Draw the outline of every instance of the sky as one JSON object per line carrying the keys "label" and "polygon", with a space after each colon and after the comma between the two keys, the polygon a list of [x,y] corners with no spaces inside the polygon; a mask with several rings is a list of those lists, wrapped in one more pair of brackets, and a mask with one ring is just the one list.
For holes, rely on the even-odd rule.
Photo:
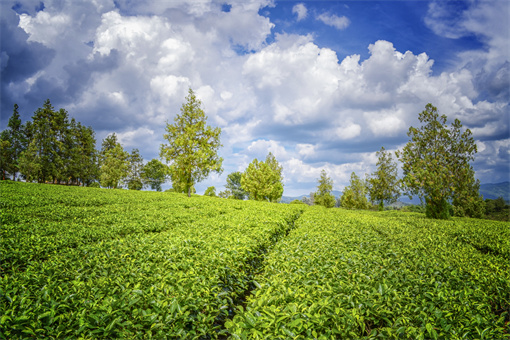
{"label": "sky", "polygon": [[482,184],[509,181],[510,171],[510,38],[510,2],[505,0],[485,1],[310,1],[230,0],[170,1],[100,0],[10,1],[0,0],[0,57],[1,77],[0,130],[5,129],[16,102],[24,122],[48,99],[56,109],[65,108],[72,117],[96,131],[97,149],[108,134],[115,132],[126,151],[138,148],[146,161],[159,157],[165,127],[179,112],[190,87],[200,100],[209,125],[221,128],[223,173],[211,175],[195,187],[200,195],[209,185],[223,191],[228,173],[244,170],[254,158],[261,160],[271,151],[283,167],[285,196],[297,196],[315,191],[321,170],[325,169],[334,182],[334,190],[344,190],[353,171],[360,176],[375,171],[376,152],[383,146],[392,152],[402,148],[409,139],[407,132],[410,126],[419,127],[418,115],[430,102],[452,122],[456,117],[473,133],[478,149],[473,166]]}

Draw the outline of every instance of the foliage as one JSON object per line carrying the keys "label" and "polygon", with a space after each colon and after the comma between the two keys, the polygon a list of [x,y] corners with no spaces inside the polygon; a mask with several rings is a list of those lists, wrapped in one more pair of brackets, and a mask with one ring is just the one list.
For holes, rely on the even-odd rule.
{"label": "foliage", "polygon": [[486,218],[497,220],[506,221],[510,221],[510,207],[505,201],[502,196],[494,200],[488,199],[485,200],[486,208]]}
{"label": "foliage", "polygon": [[17,172],[28,181],[37,181],[41,183],[49,182],[61,184],[87,185],[95,180],[98,175],[97,157],[95,147],[94,131],[89,127],[85,127],[73,119],[69,120],[68,112],[63,109],[56,111],[49,100],[45,100],[42,108],[37,108],[31,120],[22,125],[18,109],[18,105],[14,104],[14,111],[8,125],[9,129],[1,132],[2,145],[0,170],[4,178],[9,173],[15,181]]}
{"label": "foliage", "polygon": [[117,140],[116,134],[114,133],[104,138],[100,155],[100,182],[101,186],[115,189],[121,186],[122,182],[128,174],[129,164],[129,154],[124,150],[122,146]]}
{"label": "foliage", "polygon": [[66,141],[68,148],[69,158],[71,161],[68,167],[68,171],[67,175],[71,180],[72,183],[87,185],[88,186],[98,178],[99,174],[99,169],[97,156],[95,135],[94,130],[90,127],[86,127],[77,122],[72,117]]}
{"label": "foliage", "polygon": [[165,138],[169,144],[162,144],[160,150],[160,157],[171,163],[170,172],[174,189],[179,192],[184,192],[191,196],[193,186],[207,177],[211,171],[221,173],[222,171],[222,158],[218,156],[218,150],[221,146],[220,141],[221,128],[212,128],[206,125],[207,118],[204,113],[201,107],[201,101],[197,99],[192,89],[190,88],[185,102],[181,108],[181,114],[176,116],[174,119],[175,124],[171,125],[167,121]]}
{"label": "foliage", "polygon": [[510,229],[505,222],[457,218],[446,221],[430,221],[415,213],[353,211],[281,204],[270,205],[252,201],[222,200],[201,196],[186,198],[183,194],[54,186],[0,180],[0,246],[0,301],[2,337],[10,339],[31,338],[126,338],[238,339],[334,338],[351,339],[397,338],[410,339],[507,339],[510,301]]}
{"label": "foliage", "polygon": [[8,131],[5,130],[0,133],[0,165],[1,179],[6,180],[13,170],[11,166],[11,144],[9,140],[9,136]]}
{"label": "foliage", "polygon": [[260,162],[256,159],[253,160],[243,174],[241,180],[242,188],[249,194],[249,198],[253,200],[274,202],[278,202],[281,198],[283,193],[283,183],[282,168],[273,155],[269,153],[264,162]]}
{"label": "foliage", "polygon": [[142,175],[144,166],[142,157],[140,154],[138,149],[133,149],[131,153],[128,158],[128,166],[127,175],[124,181],[127,185],[128,189],[133,190],[141,190],[143,187],[143,180]]}
{"label": "foliage", "polygon": [[223,198],[231,198],[235,197],[233,196],[231,191],[227,189],[228,190],[221,191],[218,195],[218,197]]}
{"label": "foliage", "polygon": [[479,339],[508,339],[508,309],[510,305],[510,231],[508,224],[459,219],[434,223],[415,215],[396,212],[378,213],[309,207],[295,222],[296,226],[287,237],[276,244],[265,261],[265,270],[254,277],[255,289],[247,299],[247,303],[237,307],[235,315],[225,325],[235,339]]}
{"label": "foliage", "polygon": [[204,196],[217,197],[216,192],[216,188],[213,186],[211,186],[207,188],[204,193]]}
{"label": "foliage", "polygon": [[147,163],[143,168],[141,176],[143,180],[144,185],[148,185],[153,190],[162,191],[162,184],[166,182],[169,170],[167,165],[164,164],[157,159],[153,159]]}
{"label": "foliage", "polygon": [[247,198],[248,196],[247,191],[243,190],[241,182],[242,178],[242,173],[239,171],[238,171],[230,173],[227,177],[227,183],[225,187],[231,194],[232,197],[236,199],[243,200]]}
{"label": "foliage", "polygon": [[15,103],[14,106],[13,113],[8,122],[8,129],[3,131],[0,136],[1,149],[0,150],[0,170],[4,179],[8,173],[12,175],[12,179],[16,181],[16,174],[19,170],[19,158],[23,149],[23,145],[26,144],[23,128],[19,112],[19,106]]}
{"label": "foliage", "polygon": [[41,172],[42,164],[41,166],[40,158],[37,147],[36,143],[33,141],[31,141],[28,146],[21,154],[19,160],[19,169],[21,173],[27,182],[37,181]]}
{"label": "foliage", "polygon": [[30,337],[35,338],[175,339],[224,338],[228,335],[223,325],[233,309],[250,290],[254,273],[258,271],[267,250],[290,230],[301,211],[301,207],[215,199],[201,196],[188,198],[181,194],[137,191],[117,191],[88,188],[53,186],[2,181],[0,187],[2,237],[0,251],[0,301],[2,338],[13,339]]}
{"label": "foliage", "polygon": [[298,199],[294,199],[296,200],[292,200],[289,204],[302,204],[304,205],[307,204],[302,201]]}
{"label": "foliage", "polygon": [[361,179],[352,171],[349,186],[345,187],[341,197],[340,198],[340,206],[349,209],[369,209],[370,205],[367,198],[367,189],[365,181]]}
{"label": "foliage", "polygon": [[321,172],[321,176],[318,182],[317,192],[314,193],[314,204],[323,206],[327,208],[331,208],[335,206],[335,202],[336,202],[335,198],[331,193],[333,186],[333,180],[327,176],[326,170],[325,172],[324,168]]}
{"label": "foliage", "polygon": [[386,151],[383,146],[377,153],[378,160],[376,164],[377,170],[367,179],[367,187],[371,202],[378,202],[380,211],[384,211],[384,202],[390,204],[396,202],[400,194],[398,175],[397,164],[392,158],[391,153]]}
{"label": "foliage", "polygon": [[[404,176],[402,181],[409,197],[416,195],[425,199],[427,206],[427,217],[444,219],[449,217],[449,201],[453,200],[457,204],[465,202],[466,198],[473,197],[475,202],[478,196],[476,183],[474,177],[474,172],[469,162],[473,160],[477,149],[470,130],[462,131],[462,123],[456,118],[449,129],[446,123],[447,118],[445,115],[439,116],[437,108],[427,103],[425,110],[419,114],[419,120],[423,125],[419,128],[411,127],[407,135],[411,138],[402,151],[397,152],[397,156],[403,164],[403,170]],[[475,207],[475,211],[481,210]]]}
{"label": "foliage", "polygon": [[403,207],[401,210],[401,211],[406,212],[425,213],[425,207],[421,205],[417,205],[411,204],[413,205],[408,205]]}
{"label": "foliage", "polygon": [[464,189],[458,191],[454,197],[452,203],[454,214],[456,216],[462,217],[466,216],[476,218],[482,218],[485,214],[485,202],[482,197],[479,193],[479,186],[480,188],[479,180],[476,180],[469,185],[465,185]]}

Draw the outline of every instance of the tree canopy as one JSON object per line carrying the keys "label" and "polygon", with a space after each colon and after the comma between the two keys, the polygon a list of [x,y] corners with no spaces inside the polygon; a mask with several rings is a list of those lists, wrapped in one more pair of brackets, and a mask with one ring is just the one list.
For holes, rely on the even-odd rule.
{"label": "tree canopy", "polygon": [[100,182],[101,186],[114,189],[118,188],[122,185],[122,181],[127,177],[129,169],[129,155],[118,141],[115,132],[104,139],[102,145],[102,149],[100,155],[100,161],[101,165],[100,170]]}
{"label": "tree canopy", "polygon": [[397,156],[403,164],[403,177],[402,182],[409,197],[416,195],[425,200],[426,204],[426,213],[428,217],[444,219],[449,217],[449,202],[468,197],[472,197],[476,201],[478,196],[477,183],[474,178],[474,172],[470,164],[477,150],[475,142],[469,129],[462,131],[462,123],[457,118],[448,129],[446,115],[439,116],[438,109],[429,103],[419,115],[419,120],[422,124],[420,128],[410,127],[407,135],[411,138],[402,150],[398,152]]}
{"label": "tree canopy", "polygon": [[18,172],[27,181],[37,181],[41,183],[49,182],[61,184],[90,184],[97,176],[97,168],[94,131],[89,127],[85,127],[73,119],[69,120],[68,112],[63,109],[56,111],[48,98],[44,103],[42,107],[37,109],[32,116],[32,120],[22,124],[18,105],[14,105],[13,115],[9,118],[8,128],[0,133],[1,145],[0,153],[2,178],[11,176],[14,181]]}
{"label": "tree canopy", "polygon": [[241,180],[242,178],[242,173],[239,171],[238,171],[230,173],[227,177],[227,182],[226,186],[225,186],[227,190],[234,199],[244,200],[248,195],[246,191],[242,188]]}
{"label": "tree canopy", "polygon": [[318,181],[318,185],[317,190],[314,194],[314,202],[316,205],[320,205],[327,208],[331,208],[335,206],[335,197],[331,193],[333,186],[333,180],[329,177],[324,169],[321,171],[321,175]]}
{"label": "tree canopy", "polygon": [[144,165],[142,172],[142,178],[145,185],[150,186],[151,190],[162,191],[162,184],[167,181],[168,171],[168,166],[164,164],[157,159],[153,159]]}
{"label": "tree canopy", "polygon": [[349,186],[345,187],[340,200],[340,205],[345,208],[350,209],[369,209],[370,205],[367,198],[367,189],[365,181],[361,179],[352,171]]}
{"label": "tree canopy", "polygon": [[283,192],[283,181],[282,168],[271,152],[267,156],[265,161],[259,161],[255,159],[251,162],[246,170],[242,175],[241,181],[242,187],[249,195],[249,199],[262,201],[277,202],[281,199]]}
{"label": "tree canopy", "polygon": [[367,183],[369,195],[372,202],[379,202],[379,210],[384,210],[384,202],[389,203],[395,203],[400,195],[397,163],[393,160],[390,152],[386,151],[384,147],[382,147],[376,154],[378,158],[377,165],[377,170],[368,178]]}
{"label": "tree canopy", "polygon": [[190,196],[193,190],[195,184],[201,181],[207,177],[211,171],[221,173],[222,171],[222,158],[218,156],[218,151],[221,146],[220,139],[221,130],[218,126],[216,129],[206,125],[207,121],[207,117],[201,107],[201,101],[197,99],[192,89],[190,88],[185,102],[180,109],[181,113],[174,118],[174,124],[167,123],[164,137],[168,142],[168,144],[162,144],[160,148],[160,156],[170,164],[170,174],[173,184],[174,189],[179,192],[185,192]]}

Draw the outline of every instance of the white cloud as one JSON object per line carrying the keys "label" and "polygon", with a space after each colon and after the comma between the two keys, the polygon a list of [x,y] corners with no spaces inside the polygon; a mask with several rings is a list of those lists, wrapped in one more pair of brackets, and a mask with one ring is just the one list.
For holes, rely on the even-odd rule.
{"label": "white cloud", "polygon": [[401,108],[394,110],[384,110],[377,112],[365,112],[364,117],[367,122],[370,129],[372,133],[376,136],[394,137],[400,135],[406,131],[407,127],[405,123],[400,117],[405,117],[405,112]]}
{"label": "white cloud", "polygon": [[350,23],[350,21],[347,17],[343,16],[339,17],[337,15],[333,14],[322,13],[315,18],[320,21],[329,26],[331,26],[337,29],[342,30],[348,27]]}
{"label": "white cloud", "polygon": [[355,123],[349,122],[345,124],[332,130],[331,135],[332,133],[332,138],[333,140],[337,139],[344,140],[352,139],[359,136],[361,132],[362,129],[360,125]]}
{"label": "white cloud", "polygon": [[308,157],[313,156],[315,152],[315,146],[311,144],[297,144],[296,146],[296,150],[299,155],[305,158]]}
{"label": "white cloud", "polygon": [[[147,127],[140,127],[136,129],[123,132],[117,132],[116,134],[118,138],[119,143],[130,153],[131,149],[138,148],[142,145],[151,142],[155,143],[159,138],[155,134],[154,130]],[[159,144],[156,144],[158,147],[159,149]]]}
{"label": "white cloud", "polygon": [[41,11],[34,17],[24,14],[20,14],[19,26],[29,34],[29,38],[28,41],[32,41],[39,42],[47,46],[52,46],[57,43],[57,41],[61,39],[63,34],[66,32],[68,27],[71,23],[71,19],[67,14],[50,15],[49,13]]}
{"label": "white cloud", "polygon": [[302,3],[300,3],[293,6],[292,11],[292,13],[297,15],[297,21],[299,21],[304,20],[307,16],[307,11],[308,13],[306,6]]}
{"label": "white cloud", "polygon": [[190,81],[188,78],[180,76],[175,76],[170,74],[166,76],[156,76],[150,80],[150,88],[151,88],[153,97],[158,97],[162,101],[163,105],[169,105],[170,102],[177,101],[185,96],[190,85]]}
{"label": "white cloud", "polygon": [[[494,145],[490,138],[508,133],[508,101],[503,90],[508,82],[508,68],[500,67],[508,58],[508,34],[501,3],[475,2],[460,18],[457,26],[444,26],[444,18],[449,16],[441,3],[431,5],[427,24],[439,34],[456,37],[472,34],[483,37],[488,49],[465,52],[460,55],[461,65],[440,74],[432,74],[434,62],[426,53],[415,54],[409,51],[398,51],[390,41],[379,40],[368,45],[369,57],[363,60],[357,53],[339,60],[336,51],[315,42],[313,34],[306,35],[276,34],[274,40],[266,40],[274,26],[268,17],[259,14],[259,10],[271,2],[265,1],[233,2],[230,12],[222,12],[220,3],[211,1],[118,2],[120,9],[108,1],[79,2],[74,5],[45,2],[45,10],[33,15],[21,14],[19,26],[28,34],[30,41],[42,43],[54,50],[56,55],[50,65],[10,87],[30,96],[41,80],[53,76],[58,92],[74,82],[74,74],[68,71],[72,67],[88,74],[83,83],[83,89],[69,95],[68,111],[79,120],[95,127],[98,137],[115,130],[127,148],[139,147],[145,158],[156,158],[166,121],[172,122],[186,96],[188,87],[192,87],[202,102],[209,123],[222,128],[222,156],[225,160],[225,174],[214,179],[215,184],[232,171],[241,170],[255,157],[264,158],[270,150],[284,166],[287,191],[315,187],[321,169],[325,168],[335,181],[335,189],[347,185],[352,170],[362,176],[373,165],[375,152],[383,145],[388,149],[404,141],[407,128],[418,124],[417,117],[429,101],[450,118],[459,118],[485,146],[480,162],[495,164],[503,158],[493,154],[505,155],[505,145]],[[339,30],[349,26],[349,18],[322,13],[315,18]],[[477,82],[481,72],[499,100],[479,98],[481,89]],[[296,4],[291,11],[299,22],[309,14],[304,4]],[[2,68],[9,56],[1,54]]]}
{"label": "white cloud", "polygon": [[268,153],[271,152],[279,162],[286,160],[288,158],[288,154],[284,147],[277,141],[271,140],[258,140],[253,142],[246,148],[247,154],[252,155],[260,160],[264,160]]}
{"label": "white cloud", "polygon": [[460,12],[455,2],[434,2],[430,4],[425,22],[436,34],[453,39],[458,39],[464,37],[476,36],[485,46],[481,48],[459,52],[460,65],[472,71],[476,76],[474,83],[483,91],[488,91],[490,95],[498,99],[504,98],[508,99],[510,92],[510,71],[508,65],[510,61],[510,50],[508,46],[509,37],[508,20],[510,8],[508,1],[473,1],[462,3],[464,7]]}

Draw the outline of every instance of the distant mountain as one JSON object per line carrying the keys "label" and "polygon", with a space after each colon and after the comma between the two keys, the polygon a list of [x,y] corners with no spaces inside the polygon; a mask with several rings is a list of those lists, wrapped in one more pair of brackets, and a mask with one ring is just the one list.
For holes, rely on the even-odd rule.
{"label": "distant mountain", "polygon": [[287,196],[282,196],[280,203],[285,203],[287,204],[294,200],[302,200],[302,198],[306,196],[306,197],[309,195],[302,195],[300,196],[293,197]]}
{"label": "distant mountain", "polygon": [[[302,200],[303,197],[309,197],[309,193],[308,195],[294,196],[296,197],[286,196],[282,196],[280,203],[289,203],[294,200]],[[342,193],[341,191],[334,190],[331,192],[335,198],[336,199],[338,199]]]}
{"label": "distant mountain", "polygon": [[482,194],[485,199],[495,199],[502,196],[504,200],[508,202],[510,201],[510,182],[506,182],[496,183],[480,184],[480,194]]}

